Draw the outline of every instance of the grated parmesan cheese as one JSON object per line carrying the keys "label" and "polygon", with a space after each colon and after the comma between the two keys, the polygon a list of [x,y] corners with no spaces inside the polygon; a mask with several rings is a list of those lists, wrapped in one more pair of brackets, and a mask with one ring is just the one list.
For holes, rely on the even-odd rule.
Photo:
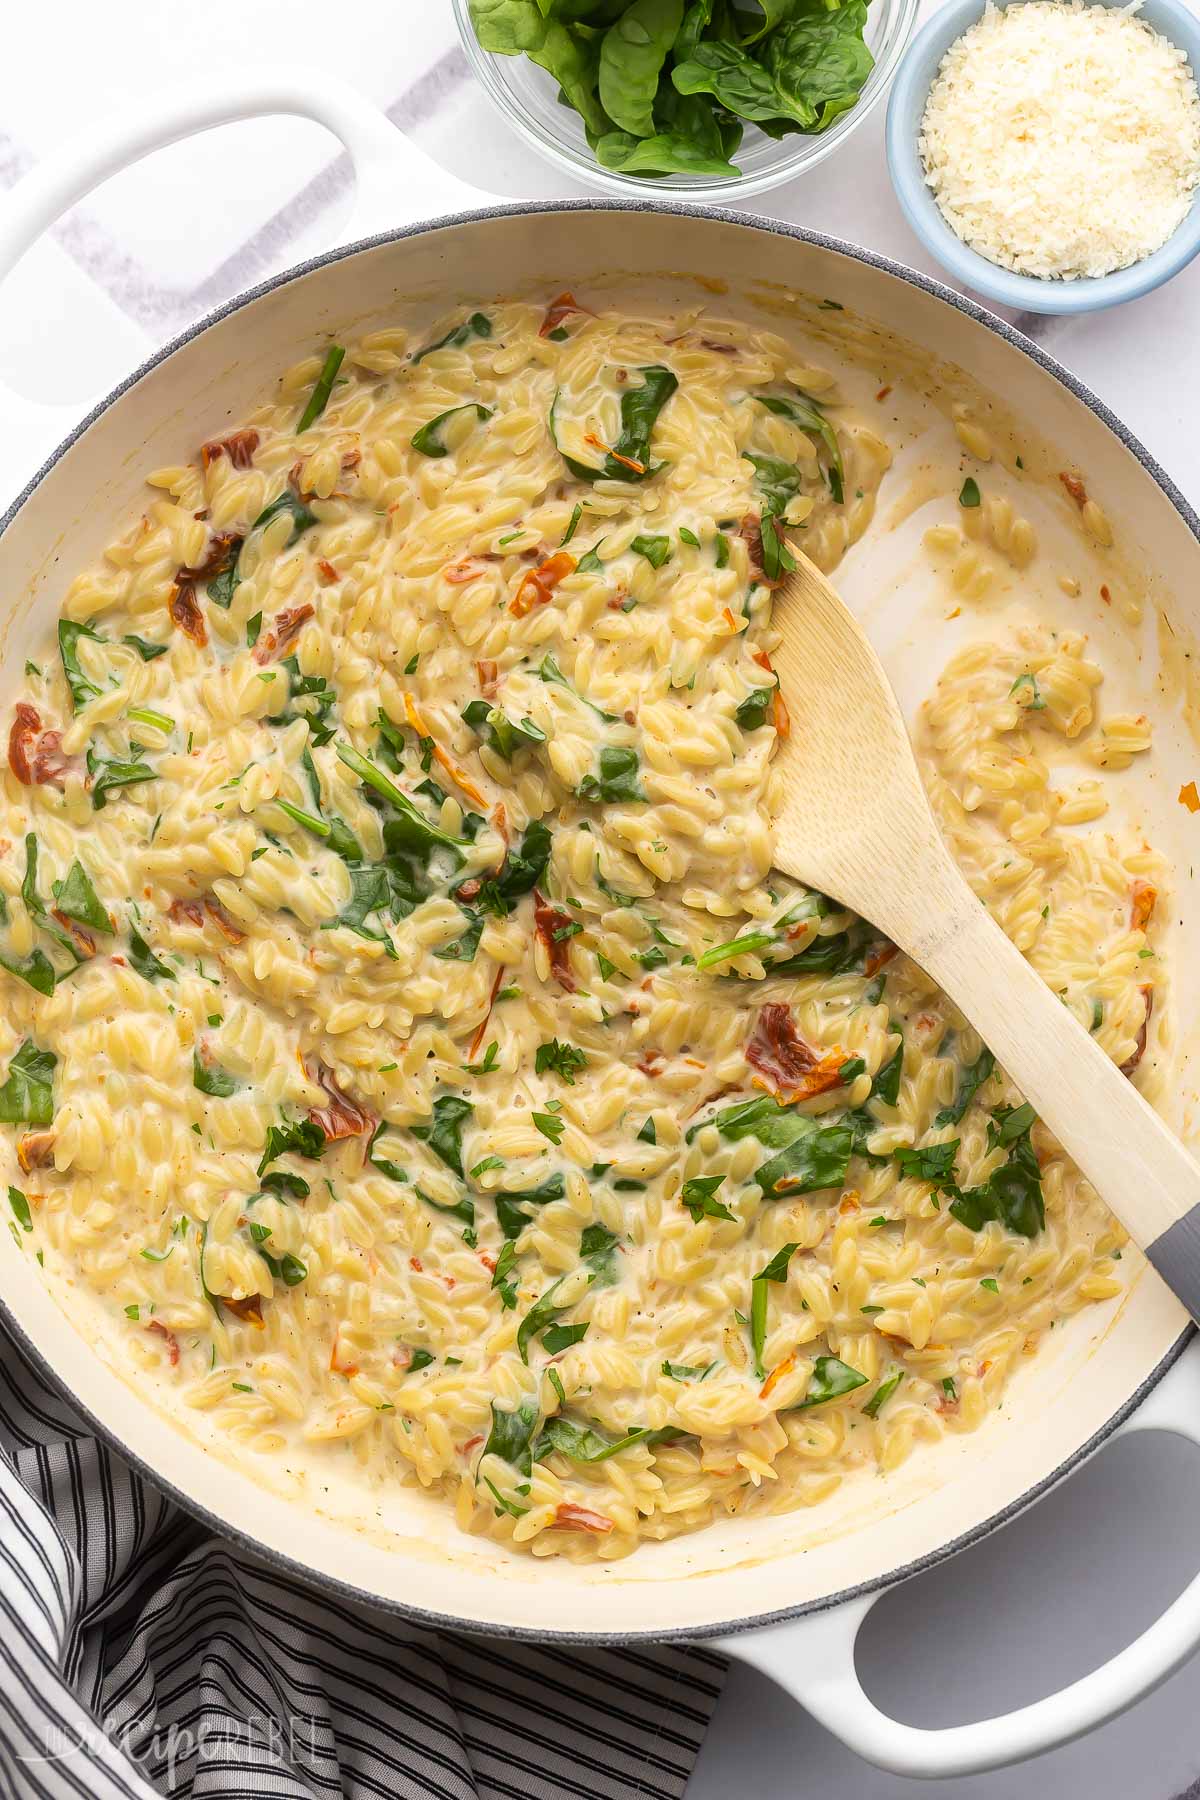
{"label": "grated parmesan cheese", "polygon": [[1126,10],[1057,0],[1023,0],[1000,10],[989,3],[983,17],[948,49],[930,91],[918,143],[929,186],[944,217],[959,237],[990,261],[1023,274],[1063,279],[1099,276],[1135,263],[1166,243],[1189,209],[1200,172],[1200,95],[1185,53]]}

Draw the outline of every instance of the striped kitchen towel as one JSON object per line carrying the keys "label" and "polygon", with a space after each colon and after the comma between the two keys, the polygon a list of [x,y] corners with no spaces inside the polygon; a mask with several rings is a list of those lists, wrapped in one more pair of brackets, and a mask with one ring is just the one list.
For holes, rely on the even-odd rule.
{"label": "striped kitchen towel", "polygon": [[672,1800],[683,1795],[721,1686],[725,1664],[698,1647],[599,1649],[532,1645],[429,1631],[307,1588],[211,1533],[147,1486],[95,1436],[0,1326],[0,1794],[7,1800],[252,1800],[273,1795],[298,1800]]}

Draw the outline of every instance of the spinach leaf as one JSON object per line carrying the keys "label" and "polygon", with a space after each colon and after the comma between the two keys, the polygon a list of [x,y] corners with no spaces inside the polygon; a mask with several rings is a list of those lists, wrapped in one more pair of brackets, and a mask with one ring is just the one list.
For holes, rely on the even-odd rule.
{"label": "spinach leaf", "polygon": [[690,1365],[678,1364],[665,1360],[661,1366],[661,1373],[670,1379],[681,1382],[695,1380],[703,1381],[717,1365],[715,1360],[706,1365]]}
{"label": "spinach leaf", "polygon": [[580,783],[578,794],[580,799],[590,803],[630,801],[644,801],[648,798],[641,786],[639,778],[640,762],[636,749],[628,746],[605,745],[600,748],[597,773],[585,776]]}
{"label": "spinach leaf", "polygon": [[960,1123],[977,1091],[994,1074],[996,1065],[993,1053],[984,1047],[976,1061],[963,1069],[954,1102],[939,1111],[934,1120],[936,1126]]}
{"label": "spinach leaf", "polygon": [[54,1053],[38,1049],[31,1039],[26,1039],[11,1058],[5,1080],[0,1089],[0,1123],[26,1123],[39,1126],[49,1126],[53,1118],[53,1099],[52,1082],[57,1059]]}
{"label": "spinach leaf", "polygon": [[433,951],[435,958],[442,960],[454,960],[462,962],[472,962],[475,957],[485,921],[483,914],[464,910],[464,916],[468,922],[465,931],[455,940]]}
{"label": "spinach leaf", "polygon": [[815,1360],[813,1372],[805,1398],[796,1407],[787,1410],[804,1410],[841,1397],[866,1384],[867,1377],[838,1358],[831,1356],[818,1356]]}
{"label": "spinach leaf", "polygon": [[310,428],[325,410],[332,392],[335,380],[345,356],[345,350],[343,346],[332,345],[326,355],[322,368],[296,428],[296,434],[300,435]]}
{"label": "spinach leaf", "polygon": [[[421,350],[413,359],[414,366],[436,350],[448,347],[461,347],[473,337],[490,340],[492,333],[492,325],[488,316],[476,311],[458,326],[454,327],[440,339]],[[504,0],[494,8],[498,11],[503,10]],[[485,43],[484,48],[500,48]],[[471,9],[474,16],[475,5]]]}
{"label": "spinach leaf", "polygon": [[815,1121],[807,1120],[811,1128],[755,1171],[754,1179],[767,1199],[839,1186],[844,1182],[855,1134],[845,1125],[817,1127]]}
{"label": "spinach leaf", "polygon": [[723,107],[740,118],[764,124],[787,119],[793,128],[812,129],[817,115],[810,103],[793,96],[769,69],[734,42],[706,40],[696,44],[685,62],[677,62],[672,72],[672,83],[681,94],[709,94]]}
{"label": "spinach leaf", "polygon": [[881,1409],[903,1380],[903,1370],[897,1370],[880,1384],[870,1399],[862,1407],[863,1415],[876,1420]]}
{"label": "spinach leaf", "polygon": [[0,967],[24,982],[37,992],[46,995],[53,994],[57,979],[55,968],[40,948],[35,948],[24,961],[0,950]]}
{"label": "spinach leaf", "polygon": [[[36,835],[30,831],[25,837],[26,865],[20,891],[27,910],[40,929],[71,956],[76,965],[85,958],[68,931],[50,916],[38,890],[39,847]],[[13,973],[22,973],[24,979],[29,980],[29,973],[37,971],[34,956],[29,961],[28,972],[15,968]],[[36,986],[35,981],[29,981],[30,986]]]}
{"label": "spinach leaf", "polygon": [[228,1098],[240,1090],[242,1083],[217,1064],[206,1065],[202,1060],[198,1051],[193,1052],[193,1085],[200,1092],[211,1097]]}
{"label": "spinach leaf", "polygon": [[898,1104],[903,1065],[904,1047],[902,1035],[898,1046],[889,1060],[877,1072],[872,1082],[869,1097],[878,1097],[891,1107]]}
{"label": "spinach leaf", "polygon": [[619,1237],[601,1223],[595,1222],[581,1232],[580,1249],[581,1260],[590,1272],[591,1284],[598,1287],[612,1286],[618,1279],[616,1255],[619,1242]]}
{"label": "spinach leaf", "polygon": [[751,1282],[751,1342],[756,1374],[761,1381],[764,1377],[763,1358],[767,1326],[768,1283],[786,1283],[791,1258],[800,1245],[796,1242],[789,1242],[781,1248]]}
{"label": "spinach leaf", "polygon": [[656,569],[663,567],[671,558],[672,552],[670,538],[665,535],[638,535],[631,540],[630,547],[631,551],[641,556]]}
{"label": "spinach leaf", "polygon": [[565,102],[580,114],[587,129],[596,132],[606,130],[609,122],[597,94],[598,47],[576,27],[547,15],[550,9],[536,0],[470,0],[471,18],[482,48],[497,54],[524,54],[543,68],[558,82]]}
{"label": "spinach leaf", "polygon": [[701,40],[709,26],[712,18],[714,0],[690,0],[673,47],[674,63],[679,64],[690,59],[696,46]]}
{"label": "spinach leaf", "polygon": [[155,779],[156,775],[153,768],[137,756],[141,747],[130,744],[130,755],[126,758],[103,759],[91,746],[87,752],[87,767],[91,779],[90,794],[94,810],[104,810],[110,793],[119,789]]}
{"label": "spinach leaf", "polygon": [[389,852],[407,852],[426,857],[436,848],[445,848],[461,865],[463,840],[454,838],[437,827],[420,812],[411,799],[392,783],[370,760],[348,745],[340,743],[335,747],[339,760],[394,808],[396,815],[385,824],[385,844]]}
{"label": "spinach leaf", "polygon": [[107,936],[112,934],[113,926],[108,914],[100,902],[90,879],[77,858],[72,864],[65,879],[53,882],[52,888],[60,913]]}
{"label": "spinach leaf", "polygon": [[782,571],[795,569],[794,559],[780,535],[777,521],[783,515],[790,500],[799,493],[802,479],[798,468],[777,458],[743,452],[743,458],[752,464],[763,500],[760,522],[764,574],[769,581],[777,581]]}
{"label": "spinach leaf", "polygon": [[543,1346],[549,1357],[555,1357],[582,1340],[586,1335],[590,1325],[584,1322],[571,1325],[553,1325],[546,1330],[542,1340]]}
{"label": "spinach leaf", "polygon": [[528,718],[515,722],[509,719],[502,710],[482,698],[470,702],[462,713],[463,720],[501,757],[510,762],[516,751],[546,743],[545,733]]}
{"label": "spinach leaf", "polygon": [[689,1210],[694,1223],[698,1223],[705,1217],[733,1221],[735,1216],[726,1204],[716,1199],[716,1194],[725,1179],[723,1175],[704,1177],[696,1177],[684,1182],[680,1196],[681,1204]]}
{"label": "spinach leaf", "polygon": [[844,499],[844,466],[838,437],[822,410],[813,402],[801,396],[794,398],[760,395],[757,402],[774,415],[784,417],[795,423],[806,433],[819,438],[825,446],[828,459],[828,480],[832,497],[840,505]]}
{"label": "spinach leaf", "polygon": [[[758,1168],[753,1178],[766,1198],[776,1198],[785,1193],[801,1193],[839,1185],[844,1180],[855,1133],[844,1124],[822,1126],[818,1120],[778,1104],[770,1095],[763,1095],[718,1112],[710,1121],[727,1141],[739,1141],[753,1135],[763,1147],[778,1152]],[[698,1124],[686,1134],[689,1141],[700,1128]]]}
{"label": "spinach leaf", "polygon": [[131,926],[129,960],[134,970],[148,980],[165,979],[175,980],[177,978],[174,970],[152,953],[146,941],[135,928]]}
{"label": "spinach leaf", "polygon": [[528,1365],[528,1354],[531,1341],[555,1321],[567,1307],[555,1304],[555,1296],[567,1278],[565,1274],[546,1289],[522,1319],[517,1332],[517,1345],[522,1361]]}
{"label": "spinach leaf", "polygon": [[809,0],[757,0],[763,16],[761,21],[741,39],[743,47],[748,47],[763,38],[799,6],[807,5]]}
{"label": "spinach leaf", "polygon": [[89,701],[99,696],[101,688],[84,673],[80,664],[78,650],[80,640],[85,638],[97,642],[104,641],[96,631],[86,624],[61,618],[58,624],[58,641],[61,663],[71,696],[73,709],[76,713]]}
{"label": "spinach leaf", "polygon": [[324,841],[330,850],[348,863],[361,862],[363,853],[356,838],[345,822],[336,816],[327,820],[322,816],[309,813],[287,801],[276,798],[274,804],[288,817],[303,828]]}
{"label": "spinach leaf", "polygon": [[168,653],[168,644],[149,641],[134,634],[130,634],[123,637],[121,643],[136,650],[143,662],[148,662]]}
{"label": "spinach leaf", "polygon": [[775,941],[771,934],[760,932],[751,932],[732,940],[712,946],[697,959],[697,969],[704,970],[741,956],[758,952],[770,946]]}
{"label": "spinach leaf", "polygon": [[772,711],[775,694],[779,685],[777,675],[772,681],[762,686],[753,687],[737,706],[734,715],[736,723],[745,731],[757,730],[766,724],[768,713]]}
{"label": "spinach leaf", "polygon": [[901,1176],[929,1181],[937,1188],[954,1186],[955,1158],[961,1141],[957,1138],[937,1145],[927,1145],[921,1148],[898,1148],[891,1153]]}
{"label": "spinach leaf", "polygon": [[1010,1145],[1027,1136],[1037,1119],[1036,1110],[1027,1102],[1017,1107],[1001,1106],[993,1109],[987,1128],[987,1145],[989,1150]]}
{"label": "spinach leaf", "polygon": [[342,911],[333,918],[322,923],[321,930],[327,930],[341,927],[351,931],[368,941],[381,943],[394,961],[399,955],[386,930],[372,931],[365,926],[367,918],[379,912],[392,910],[393,893],[389,870],[385,863],[350,867],[351,894]]}
{"label": "spinach leaf", "polygon": [[518,899],[533,890],[544,874],[550,856],[551,836],[547,826],[539,820],[530,823],[524,831],[519,849],[508,852],[498,876],[485,882],[478,896],[479,908],[498,916],[505,916],[511,912]]}
{"label": "spinach leaf", "polygon": [[473,411],[480,422],[487,422],[493,415],[493,410],[476,403],[468,403],[445,410],[417,430],[411,440],[412,447],[428,458],[441,458],[449,454],[449,449],[443,440],[443,430],[448,421],[463,414]]}
{"label": "spinach leaf", "polygon": [[261,1178],[269,1164],[285,1154],[295,1154],[311,1159],[321,1158],[328,1140],[318,1124],[308,1119],[283,1122],[268,1128],[263,1154],[256,1173]]}
{"label": "spinach leaf", "polygon": [[310,1184],[300,1176],[286,1171],[274,1171],[261,1177],[260,1185],[263,1191],[278,1195],[282,1200],[307,1198],[311,1191]]}
{"label": "spinach leaf", "polygon": [[530,1215],[526,1209],[562,1199],[565,1193],[565,1181],[562,1173],[556,1173],[534,1188],[516,1191],[499,1191],[494,1195],[500,1228],[506,1240],[515,1240],[529,1221]]}
{"label": "spinach leaf", "polygon": [[875,63],[863,37],[867,16],[867,0],[847,0],[832,10],[813,5],[797,6],[793,16],[770,35],[764,46],[765,68],[789,101],[783,116],[800,124],[802,130],[817,132],[825,130],[838,116],[853,107]]}
{"label": "spinach leaf", "polygon": [[407,1184],[409,1179],[407,1172],[394,1162],[376,1154],[376,1144],[381,1135],[389,1128],[386,1121],[381,1120],[369,1139],[365,1155],[365,1163],[396,1183]]}
{"label": "spinach leaf", "polygon": [[[242,580],[238,570],[238,560],[243,540],[237,540],[236,545],[231,546],[231,555],[226,567],[209,580],[206,587],[206,598],[224,610],[230,609],[235,592]],[[259,612],[253,642],[257,642],[258,633],[261,629],[262,616]]]}
{"label": "spinach leaf", "polygon": [[558,1074],[567,1085],[575,1085],[576,1072],[587,1067],[589,1059],[585,1053],[572,1044],[553,1039],[539,1045],[535,1054],[535,1072],[541,1074],[549,1070]]}
{"label": "spinach leaf", "polygon": [[[282,493],[266,506],[255,519],[251,527],[252,531],[263,528],[276,517],[284,514],[291,515],[292,528],[288,543],[289,547],[296,542],[303,532],[317,524],[317,518],[306,503],[289,487],[285,487]],[[209,590],[211,596],[211,584]]]}
{"label": "spinach leaf", "polygon": [[1040,1167],[1029,1137],[1029,1127],[1028,1123],[1012,1144],[1007,1162],[997,1168],[982,1186],[958,1192],[949,1209],[953,1216],[976,1232],[991,1220],[999,1221],[1012,1233],[1031,1239],[1045,1227],[1045,1217]]}
{"label": "spinach leaf", "polygon": [[557,409],[560,396],[557,391],[549,413],[549,424],[552,438],[572,474],[579,480],[591,483],[601,479],[640,482],[658,473],[666,465],[650,463],[651,432],[662,410],[678,386],[678,379],[670,370],[660,365],[652,365],[636,371],[643,377],[642,386],[625,388],[620,403],[620,430],[617,441],[598,468],[578,461],[561,450],[557,433]]}
{"label": "spinach leaf", "polygon": [[492,1425],[481,1456],[495,1455],[523,1476],[528,1477],[532,1471],[531,1444],[540,1416],[536,1398],[525,1398],[515,1409],[502,1409],[497,1401],[491,1401]]}
{"label": "spinach leaf", "polygon": [[414,1185],[414,1192],[423,1202],[437,1212],[455,1219],[465,1225],[464,1240],[473,1246],[475,1239],[474,1229],[475,1213],[473,1202],[468,1196],[457,1202],[447,1204],[436,1200],[418,1186]]}
{"label": "spinach leaf", "polygon": [[632,174],[663,176],[678,173],[700,176],[731,177],[740,173],[723,148],[715,152],[705,149],[693,140],[674,133],[657,132],[647,138],[637,138],[626,132],[608,131],[593,139],[593,148],[601,167]]}
{"label": "spinach leaf", "polygon": [[307,1266],[298,1258],[288,1251],[279,1259],[260,1245],[257,1246],[259,1254],[267,1264],[274,1279],[282,1279],[288,1287],[296,1286],[306,1278],[308,1273]]}
{"label": "spinach leaf", "polygon": [[560,1414],[546,1420],[534,1449],[535,1460],[542,1461],[553,1452],[557,1452],[569,1460],[584,1464],[594,1464],[605,1461],[633,1445],[644,1444],[647,1448],[685,1436],[678,1427],[667,1427],[654,1430],[647,1428],[634,1428],[618,1438],[611,1438],[599,1427],[585,1423],[577,1423]]}
{"label": "spinach leaf", "polygon": [[433,1101],[431,1123],[426,1126],[409,1126],[411,1136],[423,1142],[427,1142],[431,1151],[460,1178],[464,1178],[462,1139],[464,1127],[475,1111],[473,1104],[461,1096],[447,1093],[440,1096]]}
{"label": "spinach leaf", "polygon": [[10,1207],[23,1232],[29,1233],[33,1231],[32,1216],[27,1196],[13,1185],[9,1185],[7,1190]]}
{"label": "spinach leaf", "polygon": [[599,65],[599,98],[607,114],[620,129],[641,139],[654,134],[653,108],[661,71],[682,23],[683,0],[634,0],[608,29],[601,43]]}
{"label": "spinach leaf", "polygon": [[552,656],[546,655],[537,669],[540,679],[545,683],[557,685],[569,693],[601,720],[610,723],[616,722],[617,715],[606,711],[596,706],[582,695],[565,676]]}
{"label": "spinach leaf", "polygon": [[[279,666],[288,676],[288,690],[284,710],[267,718],[267,724],[281,728],[298,718],[303,718],[308,725],[311,746],[320,747],[329,742],[336,732],[330,718],[336,701],[336,693],[322,675],[302,676],[296,655],[290,655]],[[310,699],[314,702],[312,707],[294,705],[295,701]],[[314,799],[319,799],[319,793],[314,792]]]}

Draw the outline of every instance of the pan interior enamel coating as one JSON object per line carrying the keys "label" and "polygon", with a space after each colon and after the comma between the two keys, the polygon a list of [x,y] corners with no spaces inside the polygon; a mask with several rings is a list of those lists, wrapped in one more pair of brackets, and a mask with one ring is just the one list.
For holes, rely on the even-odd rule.
{"label": "pan interior enamel coating", "polygon": [[[604,304],[702,304],[786,331],[790,309],[920,391],[968,375],[1046,449],[1042,467],[1081,468],[1147,588],[1147,619],[1137,643],[1094,595],[1076,599],[1075,626],[1092,631],[1116,700],[1153,713],[1153,772],[1122,778],[1121,801],[1177,866],[1172,949],[1175,1017],[1200,1017],[1200,913],[1187,875],[1195,824],[1175,796],[1200,768],[1177,651],[1188,639],[1200,556],[1189,521],[1118,435],[1060,380],[976,318],[887,270],[830,247],[720,216],[598,209],[490,215],[375,244],[281,282],[194,335],[130,385],[49,469],[0,536],[4,708],[71,575],[142,507],[145,470],[192,457],[200,442],[236,422],[279,372],[322,340],[404,318],[422,322],[500,296],[545,296],[567,286]],[[975,1433],[922,1446],[888,1478],[852,1478],[819,1507],[723,1524],[641,1550],[616,1565],[516,1556],[456,1531],[449,1506],[408,1487],[366,1495],[348,1480],[269,1467],[203,1441],[203,1414],[185,1430],[164,1417],[151,1390],[131,1386],[100,1350],[82,1292],[50,1293],[7,1232],[0,1235],[0,1293],[11,1319],[114,1440],[220,1526],[324,1578],[438,1618],[545,1634],[692,1635],[801,1609],[888,1578],[978,1529],[1047,1481],[1106,1427],[1167,1358],[1187,1323],[1179,1307],[1133,1251],[1125,1252],[1130,1287],[1119,1300],[1078,1313],[1014,1378],[1002,1407]],[[870,625],[910,712],[964,632],[996,626],[947,623],[948,604],[916,549],[921,522],[896,501],[921,494],[921,447],[888,476],[876,526],[841,566],[839,584]],[[1172,1122],[1188,1133],[1195,1108],[1189,1046],[1181,1037]],[[1043,509],[1048,540],[1069,525],[1069,505],[1050,476]],[[1159,639],[1176,653],[1159,682]],[[1171,627],[1156,633],[1157,606]]]}

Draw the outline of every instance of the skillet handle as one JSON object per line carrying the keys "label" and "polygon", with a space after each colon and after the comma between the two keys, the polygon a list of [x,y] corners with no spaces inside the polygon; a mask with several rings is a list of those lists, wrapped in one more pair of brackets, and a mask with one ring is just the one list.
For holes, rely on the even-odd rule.
{"label": "skillet handle", "polygon": [[[714,1647],[763,1671],[793,1695],[825,1727],[856,1753],[881,1767],[904,1776],[925,1779],[967,1774],[999,1768],[1063,1745],[1121,1713],[1180,1667],[1200,1642],[1200,1574],[1151,1626],[1110,1661],[1053,1695],[1002,1716],[951,1728],[923,1729],[895,1721],[876,1707],[858,1681],[854,1658],[856,1636],[879,1594],[855,1600],[811,1617],[718,1641]],[[1144,1430],[1168,1430],[1200,1444],[1200,1338],[1194,1338],[1172,1370],[1115,1435]]]}
{"label": "skillet handle", "polygon": [[[63,213],[110,177],[154,151],[221,125],[259,116],[290,115],[312,119],[338,136],[352,160],[356,181],[355,203],[336,241],[347,243],[431,216],[493,203],[493,199],[444,172],[392,125],[383,112],[351,86],[331,76],[284,68],[255,77],[167,88],[144,106],[129,108],[68,141],[44,159],[0,201],[0,281]],[[0,463],[0,507],[53,449],[92,409],[93,402],[48,406],[0,388],[0,412],[6,421],[4,461]]]}

